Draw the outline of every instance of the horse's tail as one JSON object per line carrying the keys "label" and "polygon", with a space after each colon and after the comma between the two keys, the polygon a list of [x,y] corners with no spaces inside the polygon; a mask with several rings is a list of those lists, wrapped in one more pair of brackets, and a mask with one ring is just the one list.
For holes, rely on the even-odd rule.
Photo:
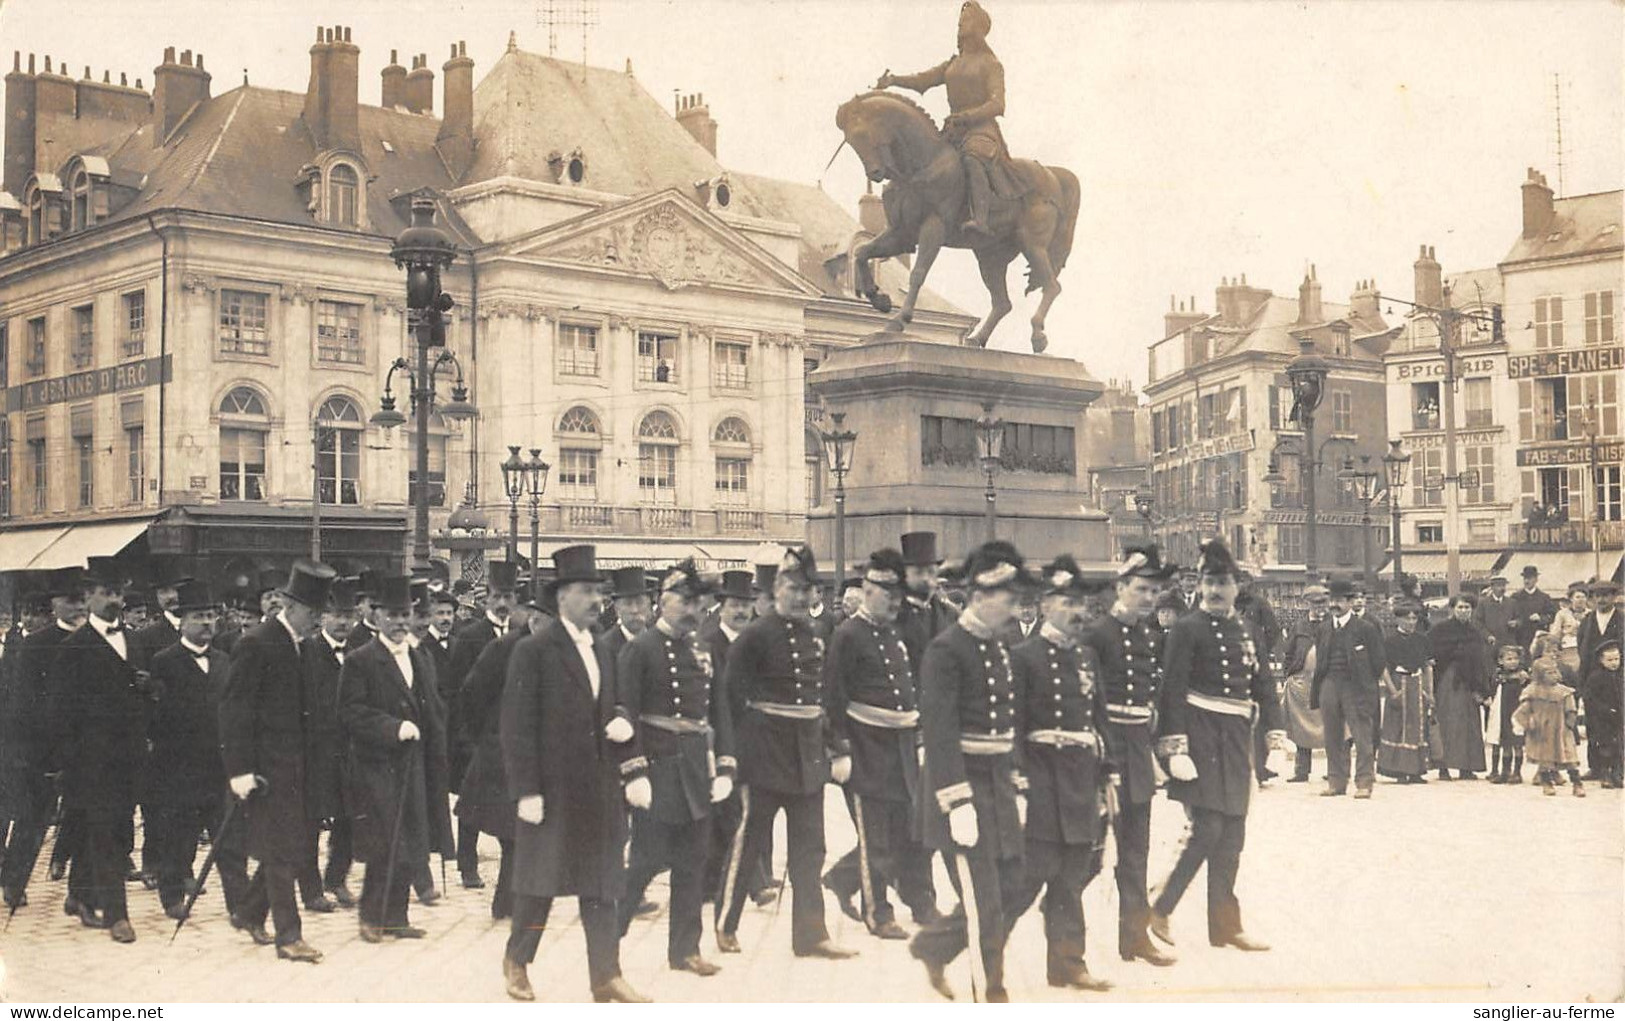
{"label": "horse's tail", "polygon": [[1072,249],[1074,233],[1081,205],[1081,186],[1075,174],[1069,170],[1061,167],[1053,167],[1053,172],[1061,188],[1061,216],[1054,236],[1051,241],[1050,252],[1052,267],[1057,276],[1064,267]]}

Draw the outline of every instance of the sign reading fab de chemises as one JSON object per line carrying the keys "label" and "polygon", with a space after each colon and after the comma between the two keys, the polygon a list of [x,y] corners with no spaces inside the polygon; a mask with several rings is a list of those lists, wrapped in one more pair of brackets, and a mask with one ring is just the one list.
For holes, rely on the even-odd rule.
{"label": "sign reading fab de chemises", "polygon": [[171,355],[76,373],[70,375],[36,380],[8,388],[6,392],[6,409],[8,413],[28,411],[59,403],[89,399],[100,395],[144,388],[171,381]]}
{"label": "sign reading fab de chemises", "polygon": [[1618,372],[1625,369],[1625,346],[1590,346],[1572,349],[1550,350],[1524,354],[1508,355],[1508,374],[1509,378],[1549,377],[1598,372]]}
{"label": "sign reading fab de chemises", "polygon": [[[1591,448],[1590,443],[1578,442],[1559,446],[1519,447],[1516,451],[1516,464],[1521,467],[1540,467],[1590,464]],[[1625,442],[1598,442],[1596,449],[1596,456],[1598,464],[1614,464],[1625,460]]]}

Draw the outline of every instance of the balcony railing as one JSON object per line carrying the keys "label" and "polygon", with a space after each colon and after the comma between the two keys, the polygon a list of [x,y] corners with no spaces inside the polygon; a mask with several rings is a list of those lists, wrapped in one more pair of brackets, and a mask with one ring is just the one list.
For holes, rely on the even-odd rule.
{"label": "balcony railing", "polygon": [[1566,420],[1536,420],[1534,424],[1534,437],[1536,441],[1565,441],[1569,438]]}
{"label": "balcony railing", "polygon": [[567,505],[561,507],[565,526],[571,530],[605,530],[613,528],[615,521],[614,507],[599,505]]}
{"label": "balcony railing", "polygon": [[664,532],[687,531],[693,529],[693,512],[689,509],[669,507],[646,507],[639,508],[643,529],[649,532]]}
{"label": "balcony railing", "polygon": [[722,531],[737,531],[752,532],[762,530],[764,518],[762,511],[752,510],[733,510],[729,509],[719,511],[719,526]]}

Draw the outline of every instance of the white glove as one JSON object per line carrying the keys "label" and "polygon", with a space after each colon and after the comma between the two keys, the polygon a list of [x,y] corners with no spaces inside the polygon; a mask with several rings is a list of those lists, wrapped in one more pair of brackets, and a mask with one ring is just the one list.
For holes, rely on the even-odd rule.
{"label": "white glove", "polygon": [[1525,728],[1516,720],[1512,720],[1512,731],[1515,736],[1523,736],[1525,732]]}
{"label": "white glove", "polygon": [[731,776],[725,775],[720,775],[713,778],[711,782],[710,799],[712,803],[720,803],[730,797],[733,790],[733,781]]}
{"label": "white glove", "polygon": [[923,745],[919,745],[916,750],[917,765],[923,768],[925,761],[925,754]]}
{"label": "white glove", "polygon": [[1295,746],[1284,731],[1269,731],[1266,735],[1268,748],[1272,751],[1295,751]]}
{"label": "white glove", "polygon": [[516,814],[519,820],[533,825],[538,825],[542,823],[544,816],[544,803],[542,795],[538,794],[520,798],[517,804]]}
{"label": "white glove", "polygon": [[403,742],[414,741],[420,738],[420,732],[416,725],[410,721],[402,721],[399,728],[398,735],[398,741]]}
{"label": "white glove", "polygon": [[628,804],[635,808],[646,810],[650,808],[652,801],[652,785],[647,777],[638,777],[625,784],[625,798]]}
{"label": "white glove", "polygon": [[1173,779],[1185,782],[1194,781],[1198,775],[1195,764],[1189,755],[1179,754],[1170,757],[1168,764],[1168,772]]}
{"label": "white glove", "polygon": [[975,846],[979,840],[979,832],[976,812],[973,804],[968,802],[958,806],[951,811],[948,818],[951,837],[956,844],[965,847]]}
{"label": "white glove", "polygon": [[839,756],[831,760],[831,774],[833,782],[843,785],[851,778],[851,756]]}
{"label": "white glove", "polygon": [[634,735],[634,730],[629,720],[621,716],[615,716],[605,727],[604,732],[607,739],[612,743],[621,744],[630,741]]}
{"label": "white glove", "polygon": [[1024,828],[1027,817],[1027,798],[1023,795],[1019,795],[1015,798],[1019,824]]}
{"label": "white glove", "polygon": [[232,777],[229,782],[229,786],[234,796],[241,800],[245,800],[254,792],[256,785],[255,775],[250,773]]}

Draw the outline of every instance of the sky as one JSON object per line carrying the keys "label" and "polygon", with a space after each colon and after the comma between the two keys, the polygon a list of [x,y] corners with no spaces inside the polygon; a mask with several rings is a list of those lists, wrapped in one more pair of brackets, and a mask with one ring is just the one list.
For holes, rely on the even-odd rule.
{"label": "sky", "polygon": [[[1083,203],[1073,250],[1048,326],[1051,353],[1079,359],[1099,378],[1145,382],[1147,346],[1160,338],[1171,295],[1211,312],[1220,278],[1246,274],[1249,283],[1291,296],[1312,263],[1328,300],[1343,301],[1360,279],[1374,279],[1385,293],[1410,299],[1417,246],[1431,243],[1447,273],[1496,264],[1518,235],[1525,168],[1535,166],[1558,188],[1554,78],[1561,86],[1564,195],[1619,189],[1622,182],[1622,4],[1609,0],[1404,2],[1054,2],[983,0],[994,21],[989,41],[1007,69],[1005,136],[1013,154],[1071,168],[1081,178]],[[930,67],[953,54],[957,2],[848,3],[835,0],[600,0],[584,43],[588,63],[620,69],[628,61],[653,96],[702,92],[719,126],[719,159],[729,168],[808,182],[817,180],[840,141],[833,110],[888,69],[901,74]],[[86,65],[147,80],[167,44],[204,53],[217,95],[241,83],[304,90],[315,24],[345,24],[362,51],[362,101],[378,102],[378,73],[391,50],[428,53],[438,76],[452,42],[465,39],[478,78],[500,57],[513,30],[522,49],[548,53],[547,8],[560,13],[558,57],[582,59],[581,0],[461,2],[409,0],[164,0],[0,0],[0,49],[48,54],[80,76]],[[927,285],[976,315],[988,301],[969,252],[948,252]],[[847,149],[823,177],[823,187],[853,211],[865,184],[857,159]],[[1026,351],[1033,294],[998,328],[992,347]],[[923,101],[939,117],[947,108],[939,88]],[[1020,293],[1023,264],[1011,269],[1013,292]]]}

